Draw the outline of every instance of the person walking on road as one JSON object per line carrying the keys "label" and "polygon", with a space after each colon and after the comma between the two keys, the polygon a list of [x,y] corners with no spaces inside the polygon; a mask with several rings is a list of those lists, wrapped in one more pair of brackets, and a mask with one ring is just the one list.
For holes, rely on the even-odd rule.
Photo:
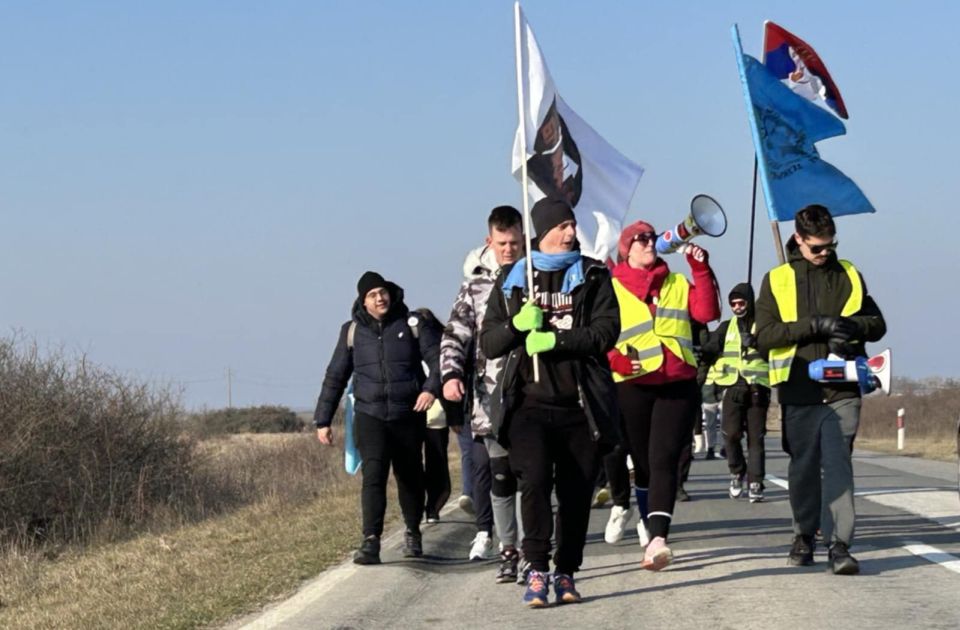
{"label": "person walking on road", "polygon": [[514,263],[520,256],[523,247],[522,220],[520,213],[512,206],[498,206],[492,210],[488,218],[488,234],[485,247],[468,255],[464,270],[467,278],[461,285],[441,340],[440,367],[444,398],[457,403],[469,398],[471,423],[462,429],[473,436],[474,503],[478,530],[468,555],[469,560],[484,560],[493,552],[492,530],[494,526],[500,543],[500,563],[496,575],[497,583],[516,582],[520,576],[518,544],[521,538],[516,513],[517,482],[509,464],[508,453],[495,439],[497,428],[492,423],[490,413],[490,397],[504,363],[502,358],[488,360],[477,341],[487,308],[487,303],[502,266]]}
{"label": "person walking on road", "polygon": [[877,305],[869,295],[862,276],[851,262],[837,258],[836,226],[828,209],[820,205],[809,205],[796,213],[794,234],[787,245],[788,261],[765,274],[756,306],[758,349],[768,353],[770,385],[776,386],[783,414],[783,448],[789,456],[789,494],[795,536],[789,555],[789,564],[799,566],[813,563],[816,530],[821,526],[825,543],[829,545],[828,562],[833,574],[853,575],[859,572],[859,562],[848,552],[855,532],[854,489],[851,446],[858,427],[861,407],[861,394],[857,383],[819,383],[809,378],[808,367],[812,361],[827,358],[830,353],[846,358],[865,355],[864,343],[878,341],[886,332],[886,323]]}
{"label": "person walking on road", "polygon": [[[748,481],[748,498],[751,503],[763,501],[765,469],[765,453],[764,442],[767,414],[770,403],[770,386],[766,356],[757,349],[753,288],[749,284],[740,283],[730,291],[728,298],[734,317],[721,323],[708,342],[708,353],[718,354],[719,358],[715,364],[715,385],[726,388],[722,405],[722,428],[725,438],[725,447],[731,479],[728,492],[730,497],[736,499],[742,495],[744,478]],[[745,430],[748,446],[746,459],[741,445]]]}
{"label": "person walking on road", "polygon": [[[407,310],[402,288],[370,270],[362,275],[357,285],[358,296],[353,306],[351,320],[342,325],[333,355],[328,365],[314,416],[318,440],[328,446],[335,442],[331,422],[350,377],[354,375],[355,416],[354,437],[362,459],[362,486],[361,495],[363,542],[353,557],[356,564],[380,564],[380,538],[383,531],[386,506],[386,485],[391,465],[397,482],[399,500],[406,528],[403,553],[404,557],[419,557],[423,554],[420,524],[424,509],[424,476],[422,454],[426,424],[426,413],[440,392],[439,359],[439,334],[432,327],[422,325],[422,317]],[[429,378],[424,375],[423,362],[429,367]]]}
{"label": "person walking on road", "polygon": [[[550,195],[533,205],[532,219],[537,235],[531,254],[534,271],[532,292],[528,295],[524,259],[504,268],[488,301],[480,338],[481,349],[488,358],[506,357],[491,404],[492,425],[499,426],[498,439],[509,451],[510,464],[518,478],[524,534],[521,550],[531,566],[523,601],[530,607],[548,606],[549,584],[552,580],[557,604],[580,602],[573,576],[582,563],[593,491],[601,455],[618,444],[616,396],[605,354],[614,345],[621,323],[608,269],[603,263],[581,255],[576,237],[576,219],[568,200]],[[556,533],[555,573],[548,575],[552,534]],[[555,487],[558,505],[555,528],[550,497]],[[539,379],[535,378],[534,362],[538,362]]]}
{"label": "person walking on road", "polygon": [[718,288],[705,250],[693,244],[686,244],[686,257],[694,278],[693,284],[682,274],[671,272],[666,262],[658,257],[655,247],[656,233],[650,223],[639,221],[622,230],[618,251],[620,261],[613,270],[613,285],[619,305],[621,325],[616,346],[608,354],[619,399],[623,425],[634,464],[635,491],[640,515],[650,535],[641,566],[649,570],[661,570],[672,561],[672,551],[666,544],[677,494],[681,451],[690,445],[694,422],[700,418],[700,394],[697,382],[697,360],[695,356],[692,321],[704,324],[719,317]]}

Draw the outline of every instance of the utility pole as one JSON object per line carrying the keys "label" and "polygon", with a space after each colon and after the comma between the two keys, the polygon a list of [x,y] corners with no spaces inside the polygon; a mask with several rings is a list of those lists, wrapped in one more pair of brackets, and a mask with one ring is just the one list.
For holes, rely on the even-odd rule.
{"label": "utility pole", "polygon": [[229,366],[226,371],[227,381],[228,408],[228,409],[232,408],[232,370]]}

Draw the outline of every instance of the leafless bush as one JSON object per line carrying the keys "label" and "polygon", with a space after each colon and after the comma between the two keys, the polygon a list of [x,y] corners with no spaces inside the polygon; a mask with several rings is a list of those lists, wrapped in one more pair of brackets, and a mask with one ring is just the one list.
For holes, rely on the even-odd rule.
{"label": "leafless bush", "polygon": [[40,539],[70,540],[87,537],[103,522],[135,523],[145,521],[156,508],[181,502],[193,494],[194,446],[180,437],[178,397],[168,389],[151,387],[90,364],[84,358],[68,359],[58,352],[41,354],[35,345],[4,338],[0,345],[0,540]]}

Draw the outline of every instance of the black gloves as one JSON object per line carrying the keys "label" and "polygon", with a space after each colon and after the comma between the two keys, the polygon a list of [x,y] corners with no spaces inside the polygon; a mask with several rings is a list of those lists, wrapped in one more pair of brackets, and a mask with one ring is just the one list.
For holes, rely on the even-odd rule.
{"label": "black gloves", "polygon": [[756,338],[753,334],[748,332],[743,334],[741,339],[741,344],[743,348],[757,348],[757,342]]}
{"label": "black gloves", "polygon": [[816,339],[827,341],[833,339],[846,342],[854,339],[860,335],[860,326],[852,319],[845,317],[839,317],[818,315],[811,317],[811,334]]}

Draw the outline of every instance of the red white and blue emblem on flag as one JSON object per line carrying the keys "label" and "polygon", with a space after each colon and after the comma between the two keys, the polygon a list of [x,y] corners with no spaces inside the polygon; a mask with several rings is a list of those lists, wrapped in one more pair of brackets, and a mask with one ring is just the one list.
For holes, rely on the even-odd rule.
{"label": "red white and blue emblem on flag", "polygon": [[848,119],[848,114],[839,91],[821,59],[810,45],[773,22],[767,21],[765,25],[765,66],[794,92],[812,101],[822,101],[841,118]]}

